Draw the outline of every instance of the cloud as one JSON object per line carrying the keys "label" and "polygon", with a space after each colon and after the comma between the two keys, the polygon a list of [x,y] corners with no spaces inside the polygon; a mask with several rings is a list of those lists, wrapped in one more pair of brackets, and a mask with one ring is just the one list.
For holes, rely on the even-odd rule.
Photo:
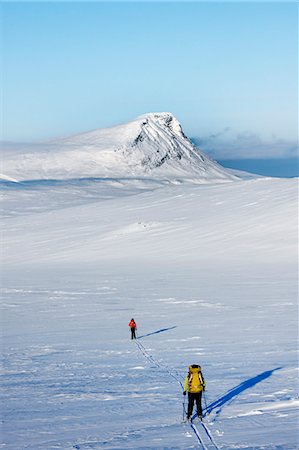
{"label": "cloud", "polygon": [[224,129],[205,136],[192,138],[192,140],[199,148],[212,157],[219,160],[240,159],[253,159],[294,158],[298,157],[298,141],[293,140],[280,139],[274,136],[270,139],[266,140],[257,134],[249,131],[239,132],[235,132],[229,127],[225,127]]}

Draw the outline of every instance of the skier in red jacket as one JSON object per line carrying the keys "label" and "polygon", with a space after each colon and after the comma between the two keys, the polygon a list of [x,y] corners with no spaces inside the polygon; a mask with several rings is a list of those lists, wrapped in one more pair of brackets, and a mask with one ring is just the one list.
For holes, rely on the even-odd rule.
{"label": "skier in red jacket", "polygon": [[130,327],[131,331],[131,339],[136,339],[136,335],[135,331],[137,330],[137,325],[133,318],[132,318],[128,325]]}

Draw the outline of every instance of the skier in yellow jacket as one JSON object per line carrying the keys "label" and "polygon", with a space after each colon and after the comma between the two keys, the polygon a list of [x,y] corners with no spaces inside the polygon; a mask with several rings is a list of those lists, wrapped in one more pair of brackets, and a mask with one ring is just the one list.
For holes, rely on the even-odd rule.
{"label": "skier in yellow jacket", "polygon": [[193,364],[189,366],[189,370],[184,383],[184,388],[183,395],[185,395],[188,390],[188,404],[187,419],[190,420],[193,410],[194,402],[196,402],[198,418],[202,418],[202,407],[201,403],[202,393],[205,389],[205,382],[201,370],[201,366]]}

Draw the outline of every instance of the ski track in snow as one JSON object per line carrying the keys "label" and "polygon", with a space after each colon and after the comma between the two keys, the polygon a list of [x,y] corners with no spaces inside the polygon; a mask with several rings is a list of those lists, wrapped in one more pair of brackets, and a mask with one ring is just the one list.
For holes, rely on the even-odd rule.
{"label": "ski track in snow", "polygon": [[[206,396],[209,405],[223,397],[223,403],[213,410],[206,420],[220,449],[275,450],[298,449],[297,424],[298,419],[297,370],[297,319],[296,222],[295,217],[297,196],[295,180],[258,179],[211,186],[179,185],[147,186],[144,191],[137,186],[126,192],[111,190],[111,197],[100,194],[102,182],[95,182],[91,199],[87,199],[91,187],[56,187],[45,192],[39,185],[17,191],[6,184],[5,195],[6,216],[3,223],[5,265],[2,280],[2,424],[3,448],[8,450],[97,449],[195,449],[198,444],[190,427],[181,424],[183,399],[179,385],[164,368],[183,380],[189,364],[200,363],[207,382]],[[146,359],[129,339],[128,322],[132,316],[136,319],[141,343],[153,360]],[[235,396],[224,397],[235,388]],[[260,375],[272,372],[267,378]],[[70,205],[63,205],[71,197]]]}

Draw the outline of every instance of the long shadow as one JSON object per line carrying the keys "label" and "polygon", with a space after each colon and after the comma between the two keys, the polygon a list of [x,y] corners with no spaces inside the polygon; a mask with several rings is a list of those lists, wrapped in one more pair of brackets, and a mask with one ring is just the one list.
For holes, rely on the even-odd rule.
{"label": "long shadow", "polygon": [[178,326],[174,326],[167,328],[163,328],[159,330],[153,332],[140,336],[137,337],[137,339],[139,339],[153,335],[163,332],[170,330],[171,330],[177,327]]}
{"label": "long shadow", "polygon": [[268,378],[276,371],[282,369],[282,367],[279,367],[272,370],[266,371],[260,374],[241,383],[235,387],[230,390],[218,399],[207,406],[205,410],[204,415],[211,413],[214,409],[218,408],[216,414],[220,413],[223,405],[227,403],[242,392],[252,387],[258,383]]}

